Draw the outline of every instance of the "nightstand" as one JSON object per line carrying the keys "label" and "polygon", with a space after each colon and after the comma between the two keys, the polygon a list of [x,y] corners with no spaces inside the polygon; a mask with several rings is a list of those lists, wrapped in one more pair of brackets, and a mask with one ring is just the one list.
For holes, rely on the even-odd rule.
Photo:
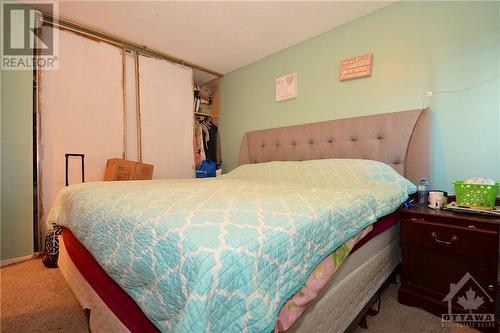
{"label": "nightstand", "polygon": [[445,211],[436,211],[424,206],[417,206],[410,208],[401,208],[401,243],[402,251],[401,284],[398,294],[398,301],[403,304],[421,308],[441,317],[443,325],[448,327],[455,326],[459,322],[466,324],[484,332],[498,332],[498,323],[494,318],[500,319],[497,306],[500,302],[498,280],[499,239],[500,219],[493,217]]}

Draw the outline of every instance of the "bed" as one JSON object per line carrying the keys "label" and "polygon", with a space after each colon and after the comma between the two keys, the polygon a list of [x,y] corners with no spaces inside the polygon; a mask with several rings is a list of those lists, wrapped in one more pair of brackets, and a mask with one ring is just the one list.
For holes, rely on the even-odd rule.
{"label": "bed", "polygon": [[[227,306],[229,298],[235,296],[236,290],[228,298],[218,299],[216,295],[206,296],[212,303],[211,308],[190,297],[188,303],[184,299],[177,308],[183,310],[187,307],[192,307],[188,317],[174,317],[179,313],[173,312],[175,316],[164,320],[161,313],[154,313],[154,309],[165,307],[169,309],[170,304],[161,304],[161,301],[151,302],[160,298],[142,291],[138,294],[134,294],[138,286],[132,284],[140,280],[147,286],[158,284],[158,279],[154,278],[147,280],[147,274],[140,275],[152,268],[148,267],[142,267],[141,274],[133,274],[127,271],[126,280],[120,280],[120,267],[128,269],[128,262],[123,262],[124,267],[119,265],[120,260],[112,256],[98,253],[107,249],[113,251],[112,243],[119,244],[113,236],[113,224],[101,223],[91,223],[85,219],[86,213],[93,210],[93,218],[97,217],[102,221],[108,221],[111,213],[103,208],[104,202],[114,195],[116,200],[121,200],[120,192],[132,193],[137,192],[138,197],[144,193],[140,183],[117,185],[112,186],[130,186],[121,188],[108,187],[102,198],[94,194],[101,190],[96,188],[91,196],[87,196],[85,200],[77,200],[73,198],[84,197],[93,184],[86,185],[81,188],[73,188],[65,195],[60,195],[61,207],[67,207],[57,212],[51,212],[51,216],[57,216],[51,221],[57,221],[66,227],[60,244],[59,266],[63,275],[72,289],[83,308],[90,310],[90,326],[92,331],[99,332],[155,331],[159,326],[163,331],[175,330],[180,331],[204,331],[206,327],[213,331],[237,331],[241,330],[256,331],[264,331],[281,330],[276,323],[276,319],[269,321],[270,317],[281,315],[284,308],[289,308],[291,297],[295,297],[302,289],[307,278],[319,264],[340,247],[339,246],[364,231],[369,227],[375,230],[378,224],[387,215],[392,216],[393,223],[398,217],[392,214],[400,202],[396,204],[395,200],[404,200],[403,196],[394,194],[391,205],[383,205],[375,210],[377,214],[368,214],[366,209],[357,209],[353,203],[366,201],[368,196],[344,190],[342,195],[331,192],[325,188],[317,189],[323,185],[319,184],[312,190],[303,194],[300,181],[293,185],[287,182],[285,188],[282,182],[266,188],[266,180],[256,188],[254,181],[249,182],[248,177],[253,178],[257,174],[259,178],[263,175],[274,175],[269,179],[281,178],[300,179],[304,174],[312,176],[313,181],[318,182],[316,175],[335,165],[332,170],[347,163],[351,169],[353,162],[358,168],[358,172],[362,172],[368,163],[369,167],[377,170],[371,174],[386,175],[391,174],[382,166],[389,165],[400,174],[415,183],[421,177],[429,177],[429,136],[430,110],[426,109],[383,114],[379,115],[336,120],[281,128],[263,130],[246,133],[243,138],[241,146],[239,163],[242,167],[237,169],[224,182],[211,185],[207,181],[206,186],[213,186],[212,190],[225,187],[218,185],[234,182],[228,189],[228,193],[232,193],[236,183],[246,195],[258,188],[259,193],[268,199],[261,200],[259,204],[269,205],[278,204],[269,198],[278,197],[281,190],[300,193],[302,201],[306,198],[311,198],[311,202],[303,202],[304,205],[329,205],[331,200],[330,195],[340,195],[337,201],[345,203],[334,208],[340,212],[351,214],[357,211],[359,223],[354,226],[341,223],[342,213],[335,215],[320,209],[329,219],[336,215],[334,219],[319,225],[329,227],[332,222],[337,228],[325,233],[325,229],[312,230],[310,234],[302,235],[306,238],[314,234],[316,238],[305,240],[303,246],[315,249],[314,253],[305,264],[300,261],[305,252],[298,248],[290,247],[293,251],[298,250],[297,255],[287,257],[291,267],[281,273],[287,281],[280,280],[279,275],[274,284],[287,287],[286,292],[274,291],[275,285],[271,284],[265,285],[270,289],[268,293],[276,298],[266,299],[267,294],[256,298],[253,303],[230,299],[232,307]],[[392,223],[386,228],[367,238],[363,245],[359,245],[363,240],[356,240],[359,249],[351,252],[338,268],[333,276],[320,291],[318,296],[305,309],[304,313],[295,320],[290,327],[283,328],[287,331],[294,332],[327,331],[340,332],[347,330],[394,270],[399,263],[398,224]],[[98,239],[93,240],[86,236],[89,228],[97,228],[103,229],[110,228],[105,235],[110,238],[103,241]],[[228,319],[228,313],[232,315],[233,307],[237,309],[240,303],[245,305],[251,315],[245,319],[248,325],[240,321],[238,312]],[[189,291],[194,290],[204,283],[210,285],[210,278],[207,283],[203,273],[203,278],[196,281],[203,281],[192,285],[181,281],[179,285],[181,289],[187,287]],[[214,311],[211,316],[221,316],[217,324],[203,323],[204,318],[211,318],[204,313],[207,308]],[[113,213],[122,217],[125,226],[127,222],[127,216],[133,216],[134,212],[127,213],[127,207],[126,202],[119,213]],[[262,313],[262,303],[272,303],[272,313]],[[182,328],[169,326],[172,318],[182,320]],[[251,280],[236,287],[238,293],[245,290],[247,284],[251,284]],[[287,161],[304,161],[304,163],[295,163],[287,164],[286,170],[293,171],[283,171],[283,163]],[[202,267],[208,261],[204,259],[195,263],[192,267]],[[294,205],[288,205],[287,210],[296,208],[300,211],[300,200]],[[80,213],[72,215],[68,207],[78,207]],[[259,274],[265,275],[266,267],[257,265]],[[369,197],[374,197],[370,191],[377,191],[381,186],[363,190],[371,193]],[[180,188],[186,188],[199,185],[183,183]],[[126,257],[129,261],[141,256],[141,249],[134,257]],[[327,172],[326,178],[336,181],[342,176],[330,177]],[[220,275],[214,275],[218,281],[224,281],[224,277]],[[258,207],[250,213],[257,214],[263,207]],[[296,263],[304,264],[303,271],[292,267],[300,267]],[[133,234],[139,238],[144,237],[140,234],[135,234],[133,229],[128,235]],[[153,257],[151,261],[151,266],[159,265]],[[250,243],[257,237],[250,237],[244,241]],[[227,275],[230,270],[223,266],[225,270],[219,270]],[[148,202],[152,202],[157,199],[153,196],[148,198]],[[293,237],[289,239],[284,236],[283,243],[289,242]],[[238,257],[231,262],[239,262],[244,259]],[[148,189],[148,194],[155,193],[155,189]],[[118,234],[123,231],[114,228],[114,232]],[[244,273],[238,280],[245,281]],[[148,212],[148,219],[155,212]],[[92,208],[97,205],[101,205],[98,210]],[[109,261],[115,269],[109,269]],[[204,296],[204,293],[198,293],[196,297]],[[270,276],[277,272],[269,270]],[[208,215],[202,215],[201,219],[206,219]],[[117,290],[112,291],[113,282]],[[216,312],[218,308],[228,310]],[[347,179],[350,183],[355,176]],[[247,217],[248,221],[252,222],[252,217]],[[259,283],[267,283],[264,278]],[[299,166],[294,174],[295,165]],[[175,188],[176,184],[167,185]],[[297,186],[290,191],[290,186]],[[345,219],[352,221],[352,216]],[[101,266],[108,267],[105,271]],[[80,202],[86,202],[79,207]],[[336,234],[338,230],[342,237]],[[311,222],[303,225],[310,226]],[[217,241],[212,239],[210,244]],[[273,223],[273,227],[280,226]],[[241,245],[234,248],[241,249]],[[282,233],[289,232],[283,229]],[[241,177],[246,177],[242,182]],[[247,253],[250,257],[253,253]],[[191,318],[199,318],[197,321]],[[386,164],[374,162],[379,161]],[[230,280],[228,284],[234,283]],[[254,215],[253,219],[258,220]],[[375,222],[378,217],[379,222]],[[343,230],[340,226],[345,226]],[[155,321],[155,325],[150,324]],[[164,183],[161,188],[165,187]]]}

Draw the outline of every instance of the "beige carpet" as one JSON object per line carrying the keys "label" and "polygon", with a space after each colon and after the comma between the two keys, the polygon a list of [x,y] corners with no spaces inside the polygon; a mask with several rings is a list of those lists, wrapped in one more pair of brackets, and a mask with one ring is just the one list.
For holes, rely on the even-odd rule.
{"label": "beige carpet", "polygon": [[[85,315],[58,270],[45,268],[39,259],[34,259],[0,269],[1,289],[1,324],[0,329],[2,333],[21,332],[69,332],[73,333],[88,332],[88,327]],[[401,333],[424,332],[428,333],[441,332],[477,332],[473,330],[457,329],[451,330],[442,328],[440,319],[422,310],[401,305],[397,301],[397,286],[392,283],[383,295],[381,311],[377,316],[368,317],[368,330],[358,328],[355,333]]]}
{"label": "beige carpet", "polygon": [[88,327],[85,315],[58,269],[49,269],[44,267],[40,259],[34,259],[0,269],[1,289],[1,324],[0,329],[2,333],[27,332],[67,332],[78,333],[88,332]]}
{"label": "beige carpet", "polygon": [[399,286],[394,284],[390,284],[383,294],[381,301],[381,308],[379,313],[375,317],[367,316],[368,330],[358,328],[354,333],[401,333],[406,332],[411,333],[415,332],[424,333],[433,333],[437,332],[452,333],[478,333],[479,331],[469,328],[443,328],[441,325],[441,318],[427,312],[421,309],[402,305],[397,302],[397,293]]}

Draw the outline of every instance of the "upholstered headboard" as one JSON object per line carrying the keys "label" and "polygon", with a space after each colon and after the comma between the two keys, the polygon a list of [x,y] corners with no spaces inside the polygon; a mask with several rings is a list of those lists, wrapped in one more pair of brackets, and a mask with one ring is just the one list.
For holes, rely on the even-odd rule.
{"label": "upholstered headboard", "polygon": [[377,160],[392,166],[395,170],[416,184],[421,177],[430,177],[430,109],[413,110],[342,119],[248,132],[244,134],[241,145],[239,159],[239,165],[253,163],[259,163],[273,161],[295,161],[332,158],[348,158]]}

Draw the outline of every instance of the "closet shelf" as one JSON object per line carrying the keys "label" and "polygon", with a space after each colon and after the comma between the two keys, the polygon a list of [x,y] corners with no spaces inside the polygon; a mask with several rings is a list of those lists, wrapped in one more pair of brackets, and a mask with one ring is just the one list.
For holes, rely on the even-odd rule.
{"label": "closet shelf", "polygon": [[195,116],[200,117],[210,117],[208,118],[212,117],[212,115],[207,113],[199,112],[195,112],[195,114],[194,112]]}

